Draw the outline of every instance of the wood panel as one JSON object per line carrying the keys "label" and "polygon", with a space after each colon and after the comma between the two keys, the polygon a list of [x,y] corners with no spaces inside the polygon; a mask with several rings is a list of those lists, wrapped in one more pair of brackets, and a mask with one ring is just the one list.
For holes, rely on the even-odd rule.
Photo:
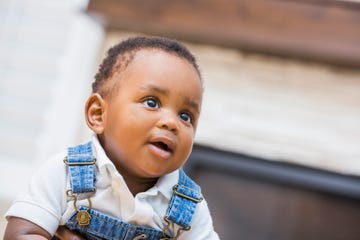
{"label": "wood panel", "polygon": [[229,0],[225,1],[215,0],[193,0],[189,1],[175,0],[170,1],[158,0],[147,1],[133,0],[90,0],[87,10],[89,14],[99,17],[106,27],[168,36],[190,41],[213,44],[251,51],[315,60],[350,66],[360,66],[360,3],[353,1],[319,0],[295,1],[273,0]]}

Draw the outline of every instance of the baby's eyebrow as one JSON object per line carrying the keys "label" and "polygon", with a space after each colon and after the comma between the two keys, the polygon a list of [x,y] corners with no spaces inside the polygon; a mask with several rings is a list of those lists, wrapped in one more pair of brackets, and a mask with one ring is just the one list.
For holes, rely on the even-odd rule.
{"label": "baby's eyebrow", "polygon": [[199,104],[195,101],[189,98],[186,98],[184,102],[186,106],[187,105],[191,107],[198,113],[200,112]]}
{"label": "baby's eyebrow", "polygon": [[167,95],[169,94],[169,90],[162,88],[159,87],[154,85],[146,85],[148,86],[143,86],[142,85],[141,90],[148,91],[153,91],[158,92],[163,95]]}

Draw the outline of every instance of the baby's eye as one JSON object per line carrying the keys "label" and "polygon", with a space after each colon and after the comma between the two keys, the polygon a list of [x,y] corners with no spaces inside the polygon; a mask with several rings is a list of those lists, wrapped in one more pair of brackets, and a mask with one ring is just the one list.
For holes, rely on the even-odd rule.
{"label": "baby's eye", "polygon": [[186,122],[187,122],[191,123],[192,121],[190,114],[186,113],[187,112],[183,112],[179,114],[179,117]]}
{"label": "baby's eye", "polygon": [[145,99],[142,103],[148,107],[153,108],[159,108],[159,104],[157,100],[152,98],[147,98],[149,99]]}

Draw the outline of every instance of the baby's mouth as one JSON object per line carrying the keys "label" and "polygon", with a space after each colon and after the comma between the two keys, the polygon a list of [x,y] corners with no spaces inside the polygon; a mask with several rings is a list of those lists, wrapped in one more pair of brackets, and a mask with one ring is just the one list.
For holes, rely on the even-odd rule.
{"label": "baby's mouth", "polygon": [[163,142],[159,141],[160,142],[156,142],[150,143],[161,149],[168,152],[171,152],[171,150],[167,144]]}
{"label": "baby's mouth", "polygon": [[162,158],[163,159],[168,159],[172,156],[174,151],[176,147],[175,143],[171,138],[164,136],[158,136],[153,138],[152,138],[150,142],[149,143],[151,152],[158,157]]}
{"label": "baby's mouth", "polygon": [[163,159],[168,159],[173,155],[176,148],[176,144],[175,140],[170,137],[163,135],[157,135],[159,136],[155,136],[151,139],[149,143],[151,147],[150,148],[152,153],[159,157]]}

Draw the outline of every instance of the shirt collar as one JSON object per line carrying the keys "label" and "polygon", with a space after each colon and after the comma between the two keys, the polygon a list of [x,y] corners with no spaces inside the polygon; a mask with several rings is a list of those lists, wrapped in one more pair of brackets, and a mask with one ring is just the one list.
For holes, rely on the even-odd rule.
{"label": "shirt collar", "polygon": [[159,178],[159,179],[155,186],[161,194],[162,193],[169,201],[173,193],[173,186],[178,183],[179,175],[179,170],[176,170],[174,171]]}
{"label": "shirt collar", "polygon": [[[163,196],[170,200],[171,196],[172,196],[173,192],[172,190],[174,185],[177,184],[179,177],[179,170],[176,170],[163,176],[159,178],[159,179],[153,188],[150,189],[146,192],[155,192],[159,191]],[[96,163],[98,167],[100,172],[106,172],[105,169],[109,170],[112,175],[114,171],[117,171],[114,165],[110,159],[107,156],[99,141],[99,140],[96,134],[92,134],[92,140],[94,149],[94,153],[97,159],[97,163]],[[120,173],[118,173],[121,177]]]}

